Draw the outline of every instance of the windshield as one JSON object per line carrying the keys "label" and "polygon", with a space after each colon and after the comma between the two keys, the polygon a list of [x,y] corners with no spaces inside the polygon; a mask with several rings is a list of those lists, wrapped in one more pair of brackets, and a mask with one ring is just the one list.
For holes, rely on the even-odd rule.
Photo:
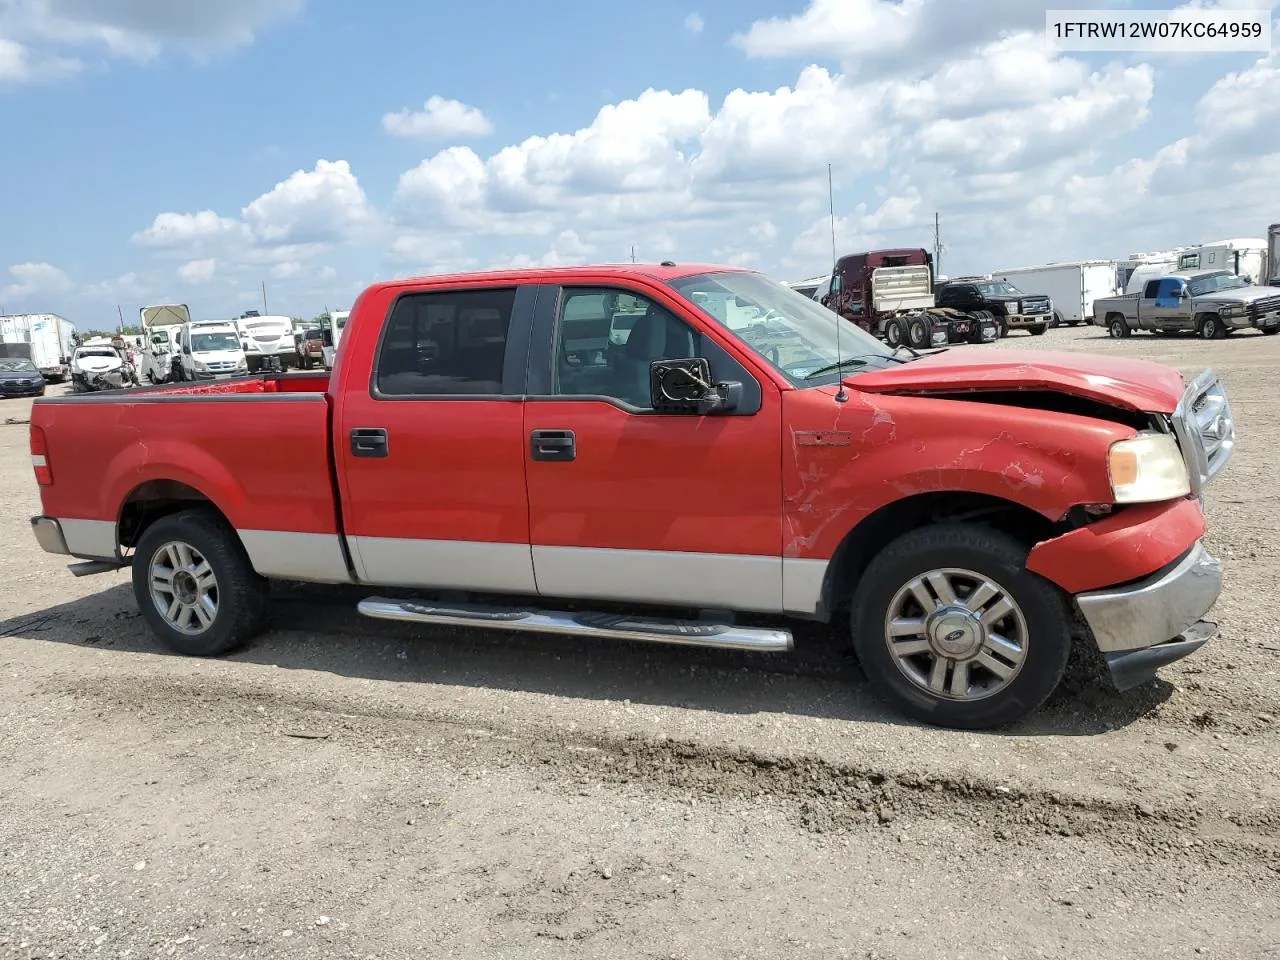
{"label": "windshield", "polygon": [[241,350],[241,344],[237,336],[231,333],[192,333],[190,340],[192,352],[201,353],[205,352],[236,351]]}
{"label": "windshield", "polygon": [[1247,278],[1224,272],[1200,277],[1192,279],[1189,284],[1191,296],[1201,296],[1246,287],[1251,285]]}
{"label": "windshield", "polygon": [[[890,361],[893,350],[855,325],[842,321],[833,311],[783,285],[755,272],[719,272],[692,276],[670,281],[671,287],[728,330],[794,384],[810,386],[837,380],[839,368],[832,368],[825,377],[806,380],[814,372],[854,358]],[[856,366],[845,370],[845,375],[859,372]],[[837,350],[837,329],[840,333]]]}
{"label": "windshield", "polygon": [[0,372],[12,372],[35,373],[39,371],[36,367],[30,360],[12,358],[0,358]]}
{"label": "windshield", "polygon": [[1009,282],[1003,281],[998,282],[988,282],[975,284],[979,292],[984,296],[989,297],[1012,296],[1020,296],[1022,292]]}

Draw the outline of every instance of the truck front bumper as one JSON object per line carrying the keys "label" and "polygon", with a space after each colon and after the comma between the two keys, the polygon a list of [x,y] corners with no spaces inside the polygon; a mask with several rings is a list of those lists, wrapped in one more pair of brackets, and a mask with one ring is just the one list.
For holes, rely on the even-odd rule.
{"label": "truck front bumper", "polygon": [[1007,315],[1005,319],[1008,326],[1013,329],[1021,329],[1032,326],[1048,326],[1052,324],[1053,314],[1021,314]]}
{"label": "truck front bumper", "polygon": [[1157,669],[1197,651],[1216,633],[1217,623],[1203,619],[1219,598],[1223,581],[1222,567],[1198,539],[1192,549],[1169,566],[1134,584],[1081,593],[1074,598],[1107,663],[1114,685],[1123,692],[1150,679]]}

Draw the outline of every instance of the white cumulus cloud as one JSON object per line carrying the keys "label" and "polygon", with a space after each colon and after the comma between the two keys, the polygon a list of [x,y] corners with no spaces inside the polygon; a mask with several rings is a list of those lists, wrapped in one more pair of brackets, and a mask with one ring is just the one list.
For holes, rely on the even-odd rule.
{"label": "white cumulus cloud", "polygon": [[212,280],[217,270],[217,261],[214,257],[186,262],[178,270],[178,275],[181,279],[190,283],[204,283]]}
{"label": "white cumulus cloud", "polygon": [[0,291],[5,297],[23,298],[35,295],[44,295],[61,293],[71,287],[71,280],[64,271],[50,264],[42,262],[28,262],[10,266],[8,272],[15,281]]}
{"label": "white cumulus cloud", "polygon": [[481,110],[456,100],[433,95],[425,103],[421,111],[403,110],[385,114],[382,119],[384,131],[397,136],[424,139],[443,140],[486,136],[493,132],[493,125]]}

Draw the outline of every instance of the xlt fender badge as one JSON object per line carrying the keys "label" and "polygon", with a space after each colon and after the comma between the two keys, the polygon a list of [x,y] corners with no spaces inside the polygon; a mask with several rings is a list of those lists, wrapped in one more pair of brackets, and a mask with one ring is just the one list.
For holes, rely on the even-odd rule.
{"label": "xlt fender badge", "polygon": [[852,441],[852,433],[845,431],[796,431],[794,435],[797,446],[850,446]]}

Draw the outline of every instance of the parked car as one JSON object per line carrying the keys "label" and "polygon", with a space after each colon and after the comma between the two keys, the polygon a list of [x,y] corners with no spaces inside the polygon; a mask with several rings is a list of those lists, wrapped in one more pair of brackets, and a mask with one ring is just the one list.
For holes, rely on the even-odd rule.
{"label": "parked car", "polygon": [[70,367],[73,392],[80,393],[119,389],[139,383],[135,365],[130,361],[122,338],[114,337],[87,341],[75,349],[71,359]]}
{"label": "parked car", "polygon": [[905,355],[781,284],[742,268],[666,263],[489,272],[376,283],[356,300],[333,374],[268,374],[215,384],[148,387],[124,397],[41,398],[33,403],[30,450],[43,507],[32,528],[44,550],[83,559],[79,574],[130,566],[142,620],[172,650],[217,656],[248,642],[266,626],[269,578],[367,586],[359,611],[372,618],[775,652],[793,647],[790,627],[753,622],[758,615],[825,622],[856,651],[874,689],[905,713],[931,723],[974,729],[1002,725],[1034,712],[1063,677],[1077,622],[1104,655],[1117,688],[1127,689],[1205,644],[1216,628],[1204,618],[1220,593],[1221,565],[1205,550],[1201,494],[1235,449],[1227,394],[1211,371],[1188,384],[1171,368],[1123,358],[1012,350]]}
{"label": "parked car", "polygon": [[1000,337],[1006,337],[1011,329],[1024,329],[1033,335],[1043,335],[1053,322],[1052,303],[1050,298],[1042,294],[1026,294],[1008,281],[982,277],[963,277],[949,280],[935,288],[935,299],[938,307],[951,308],[968,313],[987,312],[998,322]]}
{"label": "parked car", "polygon": [[0,358],[0,397],[14,397],[43,396],[45,392],[45,379],[38,367],[31,360],[20,358]]}
{"label": "parked car", "polygon": [[1219,339],[1237,330],[1255,328],[1268,335],[1280,332],[1280,294],[1272,287],[1254,285],[1246,278],[1221,270],[1167,275],[1149,280],[1143,292],[1095,300],[1095,323],[1105,325],[1113,338],[1128,337],[1133,330],[1145,330],[1161,334],[1193,332],[1204,339]]}

